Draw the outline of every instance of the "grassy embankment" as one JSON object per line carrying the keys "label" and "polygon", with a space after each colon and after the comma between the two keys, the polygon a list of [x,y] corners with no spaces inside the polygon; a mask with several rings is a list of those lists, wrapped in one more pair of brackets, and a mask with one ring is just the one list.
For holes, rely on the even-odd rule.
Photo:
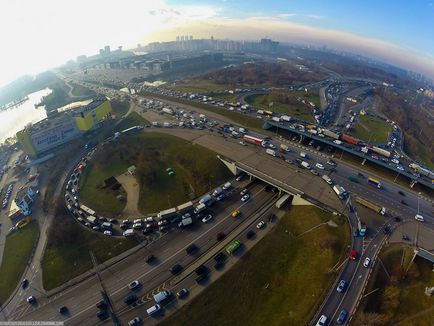
{"label": "grassy embankment", "polygon": [[139,126],[150,125],[150,122],[144,118],[140,116],[137,112],[132,112],[126,117],[115,127],[114,132],[124,130],[134,126]]}
{"label": "grassy embankment", "polygon": [[111,103],[112,109],[112,113],[116,118],[120,118],[121,117],[127,113],[129,109],[129,102],[124,101],[112,100]]}
{"label": "grassy embankment", "polygon": [[429,297],[424,294],[425,287],[432,287],[434,284],[434,274],[432,271],[432,263],[418,257],[414,261],[409,267],[413,252],[411,248],[395,244],[385,248],[380,255],[383,264],[389,275],[386,274],[383,268],[380,264],[376,264],[371,280],[365,292],[375,291],[362,302],[362,310],[354,317],[354,325],[412,325],[417,326],[428,325],[432,325],[434,309],[434,303],[433,296]]}
{"label": "grassy embankment", "polygon": [[[161,325],[203,325],[205,319],[208,326],[221,325],[306,325],[334,281],[336,274],[328,272],[336,263],[345,259],[347,246],[350,242],[349,227],[339,219],[312,206],[294,206],[290,210],[274,229],[250,251],[230,270],[181,310]],[[339,227],[332,227],[325,225],[303,235],[302,233],[331,219],[335,220]]]}
{"label": "grassy embankment", "polygon": [[387,122],[375,117],[368,115],[359,115],[359,123],[355,127],[352,133],[353,136],[362,140],[367,141],[371,143],[378,144],[382,144],[387,143],[389,134],[392,130],[392,126]]}
{"label": "grassy embankment", "polygon": [[[140,187],[139,210],[145,213],[149,213],[168,208],[182,203],[202,194],[211,188],[225,181],[229,176],[229,170],[219,161],[214,153],[202,147],[169,135],[157,133],[142,133],[120,137],[118,141],[105,146],[104,151],[97,152],[91,163],[86,169],[80,181],[80,197],[84,203],[88,203],[96,211],[111,214],[119,213],[125,205],[116,199],[117,192],[97,188],[104,179],[124,173],[128,167],[134,164],[138,170],[136,174]],[[175,171],[176,176],[169,176],[165,170],[170,167]]]}
{"label": "grassy embankment", "polygon": [[34,221],[31,221],[27,226],[7,236],[3,256],[2,263],[0,267],[0,304],[3,304],[12,293],[20,281],[32,252],[32,250],[39,232],[38,224]]}
{"label": "grassy embankment", "polygon": [[[252,95],[247,97],[246,100],[249,104],[255,107],[280,113],[289,115],[298,119],[313,122],[314,120],[312,112],[312,108],[308,102],[312,102],[316,106],[320,106],[319,92],[316,88],[307,92],[301,91],[295,91],[291,92],[286,90],[280,90],[274,89],[271,93],[263,95]],[[272,107],[269,106],[270,103],[273,103]],[[305,104],[300,101],[305,100]]]}
{"label": "grassy embankment", "polygon": [[41,264],[43,273],[43,285],[45,290],[50,290],[93,268],[89,250],[94,253],[99,263],[103,262],[118,255],[126,250],[131,248],[138,243],[134,240],[123,238],[117,239],[89,230],[78,224],[61,203],[57,208],[55,216],[49,231],[47,244]]}
{"label": "grassy embankment", "polygon": [[173,89],[181,92],[194,93],[209,93],[215,91],[223,91],[227,89],[233,89],[233,87],[228,85],[216,84],[207,80],[190,80],[192,81],[186,80],[188,81],[180,81],[175,84],[165,85],[165,87]]}

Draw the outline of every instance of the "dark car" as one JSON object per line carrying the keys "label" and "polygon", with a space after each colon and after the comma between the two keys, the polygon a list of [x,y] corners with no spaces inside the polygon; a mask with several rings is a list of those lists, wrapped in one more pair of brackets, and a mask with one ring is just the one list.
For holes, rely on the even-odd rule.
{"label": "dark car", "polygon": [[21,282],[21,286],[23,289],[27,288],[27,287],[29,283],[30,282],[26,279],[23,279],[22,284]]}
{"label": "dark car", "polygon": [[103,300],[99,301],[96,305],[96,309],[97,308],[101,310],[106,310],[108,306],[106,302]]}
{"label": "dark car", "polygon": [[223,240],[226,236],[227,235],[223,232],[219,232],[217,235],[216,239],[218,240],[216,241],[220,241]]}
{"label": "dark car", "polygon": [[198,251],[199,248],[194,244],[192,244],[186,248],[187,255],[188,254],[192,254],[197,251]]}
{"label": "dark car", "polygon": [[187,296],[189,292],[188,289],[184,288],[182,289],[178,292],[177,293],[177,297],[179,298],[183,298]]}
{"label": "dark car", "polygon": [[64,315],[68,313],[68,308],[65,306],[60,306],[58,310],[60,314]]}
{"label": "dark car", "polygon": [[195,271],[197,275],[201,275],[209,273],[208,272],[208,268],[206,266],[202,265],[200,265]]}
{"label": "dark car", "polygon": [[336,321],[339,324],[343,324],[345,321],[347,317],[348,313],[345,309],[342,309],[342,310],[339,315]]}
{"label": "dark car", "polygon": [[222,268],[225,264],[224,261],[217,261],[214,265],[214,269],[218,270]]}
{"label": "dark car", "polygon": [[179,264],[177,264],[175,265],[170,268],[170,272],[174,275],[176,275],[180,274],[183,269],[183,267]]}
{"label": "dark car", "polygon": [[405,196],[405,193],[403,191],[399,190],[398,193],[399,194],[402,196]]}
{"label": "dark car", "polygon": [[402,200],[400,201],[401,203],[402,204],[406,206],[408,206],[408,203],[406,201]]}
{"label": "dark car", "polygon": [[195,280],[198,284],[202,283],[205,279],[206,281],[207,275],[208,274],[203,274],[199,275],[198,278],[197,276]]}
{"label": "dark car", "polygon": [[151,254],[149,255],[145,258],[145,262],[149,264],[150,263],[156,259],[154,255]]}
{"label": "dark car", "polygon": [[400,222],[403,220],[399,217],[398,216],[394,217],[395,222]]}
{"label": "dark car", "polygon": [[221,252],[219,252],[214,258],[215,261],[225,261],[227,257],[225,253]]}
{"label": "dark car", "polygon": [[130,305],[134,303],[138,300],[138,297],[136,295],[132,294],[128,296],[124,299],[124,303],[128,305]]}
{"label": "dark car", "polygon": [[99,310],[96,315],[101,321],[102,321],[108,318],[109,316],[107,311],[105,310]]}
{"label": "dark car", "polygon": [[255,235],[255,232],[252,230],[251,230],[247,232],[246,236],[248,239],[252,239]]}

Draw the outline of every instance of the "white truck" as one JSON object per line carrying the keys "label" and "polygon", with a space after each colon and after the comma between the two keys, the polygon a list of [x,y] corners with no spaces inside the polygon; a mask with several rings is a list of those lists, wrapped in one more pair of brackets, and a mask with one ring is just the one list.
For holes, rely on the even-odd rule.
{"label": "white truck", "polygon": [[336,194],[341,200],[345,198],[347,194],[346,190],[341,186],[340,185],[337,185],[333,186],[333,189]]}
{"label": "white truck", "polygon": [[271,149],[267,148],[269,149],[266,149],[266,153],[272,156],[276,157],[276,153],[275,150]]}
{"label": "white truck", "polygon": [[333,183],[332,179],[327,175],[323,175],[322,178],[327,184],[332,185]]}
{"label": "white truck", "polygon": [[310,169],[311,168],[310,164],[305,161],[302,161],[301,164],[301,166],[307,169]]}
{"label": "white truck", "polygon": [[193,222],[193,221],[191,217],[190,217],[182,219],[178,224],[178,227],[182,228],[192,224]]}
{"label": "white truck", "polygon": [[153,296],[154,299],[156,303],[159,303],[170,297],[172,294],[172,292],[168,290],[164,290],[166,291],[162,291]]}
{"label": "white truck", "polygon": [[290,148],[285,144],[280,144],[280,151],[283,152],[290,152]]}
{"label": "white truck", "polygon": [[300,156],[303,158],[308,158],[308,154],[304,152],[300,152]]}

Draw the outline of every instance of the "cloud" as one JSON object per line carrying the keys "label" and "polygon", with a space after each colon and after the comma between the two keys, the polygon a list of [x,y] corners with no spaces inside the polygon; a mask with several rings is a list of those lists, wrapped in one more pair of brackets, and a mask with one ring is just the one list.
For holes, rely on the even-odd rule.
{"label": "cloud", "polygon": [[292,13],[283,13],[279,14],[276,16],[284,18],[293,17],[297,15],[298,14]]}
{"label": "cloud", "polygon": [[325,17],[325,16],[314,14],[306,14],[302,16],[314,19],[324,19]]}

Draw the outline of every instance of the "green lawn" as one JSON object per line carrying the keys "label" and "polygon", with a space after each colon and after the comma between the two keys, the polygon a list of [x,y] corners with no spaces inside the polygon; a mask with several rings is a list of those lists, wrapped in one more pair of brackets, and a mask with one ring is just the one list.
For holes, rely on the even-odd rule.
{"label": "green lawn", "polygon": [[127,102],[120,101],[116,100],[112,100],[111,103],[113,116],[114,115],[117,117],[115,118],[119,118],[127,113],[129,109],[129,103]]}
{"label": "green lawn", "polygon": [[354,137],[377,144],[382,144],[387,143],[389,133],[391,132],[392,128],[390,124],[378,118],[368,115],[359,115],[359,123],[355,127],[353,133]]}
{"label": "green lawn", "polygon": [[7,236],[5,246],[2,262],[0,269],[0,304],[3,304],[12,293],[18,284],[23,274],[28,261],[31,255],[33,247],[39,232],[38,224],[34,221],[32,221],[25,227]]}
{"label": "green lawn", "polygon": [[93,267],[89,251],[93,251],[99,263],[103,262],[118,255],[126,250],[131,248],[138,243],[134,240],[123,238],[116,238],[108,237],[100,233],[93,232],[78,224],[62,205],[57,211],[48,235],[49,239],[41,262],[43,274],[43,285],[45,290],[50,290],[57,287],[89,270]]}
{"label": "green lawn", "polygon": [[211,96],[214,98],[222,99],[230,103],[234,103],[237,102],[237,99],[240,94],[212,94]]}
{"label": "green lawn", "polygon": [[351,241],[347,224],[341,224],[336,228],[324,226],[297,238],[298,235],[321,223],[334,218],[331,214],[326,213],[313,206],[294,206],[289,211],[278,225],[234,266],[190,303],[161,325],[203,325],[206,319],[206,326],[219,325],[307,325],[336,277],[336,273],[328,273],[328,270],[345,257],[346,247]]}
{"label": "green lawn", "polygon": [[[319,106],[319,94],[317,89],[306,91],[297,91],[291,92],[284,90],[273,90],[271,93],[263,95],[252,95],[246,98],[246,101],[252,106],[263,109],[290,115],[298,119],[306,121],[313,122],[314,120],[312,112],[312,108],[307,101],[311,102],[317,106]],[[306,105],[296,99],[300,98],[306,102]],[[271,107],[268,104],[273,103]]]}
{"label": "green lawn", "polygon": [[95,92],[87,88],[77,84],[71,83],[70,84],[73,88],[71,92],[73,95],[83,97],[87,96],[91,96],[95,95]]}
{"label": "green lawn", "polygon": [[[94,158],[84,172],[80,180],[80,197],[82,201],[93,209],[104,214],[115,214],[121,212],[125,204],[115,199],[119,192],[97,188],[105,179],[111,176],[117,176],[125,172],[129,166],[134,165],[138,168],[136,176],[141,186],[139,201],[139,210],[145,213],[151,213],[184,203],[196,196],[200,196],[211,188],[224,182],[230,175],[229,170],[217,159],[216,154],[202,147],[173,136],[153,132],[134,134],[120,137],[117,141],[106,145],[103,150],[96,153]],[[165,170],[170,167],[175,171],[176,176],[169,176]]]}
{"label": "green lawn", "polygon": [[[380,264],[377,264],[366,291],[368,292],[374,289],[379,289],[368,297],[366,302],[362,302],[363,311],[359,311],[355,317],[355,325],[367,325],[369,321],[375,318],[383,322],[377,325],[412,325],[416,326],[431,325],[433,320],[434,304],[433,296],[429,297],[424,294],[425,286],[434,286],[434,274],[432,271],[432,263],[418,257],[416,258],[411,266],[408,265],[411,260],[412,252],[411,248],[395,244],[385,248],[380,255],[384,265],[391,277],[390,280],[386,275]],[[404,261],[403,267],[401,267],[401,261]],[[408,274],[405,273],[408,267]]]}
{"label": "green lawn", "polygon": [[121,122],[115,127],[114,132],[124,130],[134,126],[140,125],[142,126],[151,123],[141,116],[136,112],[131,112],[128,116],[124,118],[122,122]]}

